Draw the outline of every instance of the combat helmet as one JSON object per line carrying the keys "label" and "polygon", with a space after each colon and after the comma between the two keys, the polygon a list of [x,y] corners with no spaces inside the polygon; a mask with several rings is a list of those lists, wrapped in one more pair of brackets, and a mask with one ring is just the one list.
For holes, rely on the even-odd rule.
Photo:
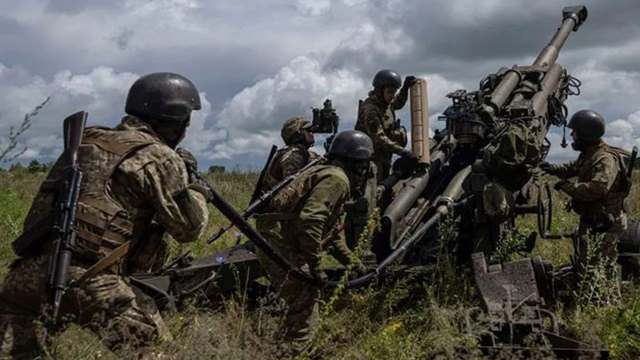
{"label": "combat helmet", "polygon": [[370,160],[374,153],[373,142],[369,136],[363,132],[356,130],[348,130],[340,132],[336,135],[332,142],[328,152],[328,157],[336,157],[354,160]]}
{"label": "combat helmet", "polygon": [[605,134],[605,122],[603,117],[598,113],[592,110],[580,110],[573,115],[568,123],[567,127],[573,130],[576,134],[577,139],[587,144],[597,142]]}
{"label": "combat helmet", "polygon": [[182,122],[188,119],[191,111],[202,109],[199,93],[194,84],[188,79],[181,75],[167,72],[159,72],[145,75],[136,80],[130,89],[127,98],[125,108],[125,113],[144,119],[149,119],[173,122]]}
{"label": "combat helmet", "polygon": [[402,84],[402,80],[400,76],[397,72],[388,69],[384,69],[377,72],[373,79],[372,84],[375,89],[380,89],[388,87],[399,89]]}
{"label": "combat helmet", "polygon": [[302,129],[309,129],[312,125],[312,123],[302,117],[293,117],[286,120],[283,125],[281,131],[281,136],[283,140],[286,145],[291,145],[299,142],[303,140]]}

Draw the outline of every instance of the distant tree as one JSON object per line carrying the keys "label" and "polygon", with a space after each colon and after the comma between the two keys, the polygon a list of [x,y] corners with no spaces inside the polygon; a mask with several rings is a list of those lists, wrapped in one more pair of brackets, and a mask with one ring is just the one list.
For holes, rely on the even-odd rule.
{"label": "distant tree", "polygon": [[9,172],[21,172],[25,170],[25,166],[18,162],[12,164],[9,169]]}
{"label": "distant tree", "polygon": [[224,166],[215,165],[211,165],[208,170],[209,173],[224,173],[226,170]]}
{"label": "distant tree", "polygon": [[36,173],[41,171],[42,169],[42,164],[37,160],[35,159],[31,161],[27,167],[27,171],[30,173]]}

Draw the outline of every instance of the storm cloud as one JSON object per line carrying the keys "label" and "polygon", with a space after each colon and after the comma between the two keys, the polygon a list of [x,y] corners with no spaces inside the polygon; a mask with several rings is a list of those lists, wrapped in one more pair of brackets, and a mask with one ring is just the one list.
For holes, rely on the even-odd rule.
{"label": "storm cloud", "polygon": [[[296,115],[310,115],[310,107],[320,105],[325,98],[332,98],[341,116],[343,129],[353,126],[358,99],[366,97],[372,75],[381,68],[392,68],[404,74],[414,74],[428,78],[432,119],[447,106],[446,93],[464,87],[474,90],[481,78],[503,66],[530,63],[561,21],[561,8],[573,2],[557,1],[490,0],[486,1],[353,0],[289,1],[284,0],[252,1],[146,0],[89,1],[65,0],[0,0],[0,119],[0,135],[19,122],[24,114],[50,95],[52,100],[43,110],[22,142],[30,149],[19,160],[50,159],[61,149],[60,120],[76,110],[87,109],[92,124],[114,125],[120,120],[128,86],[140,75],[156,71],[174,71],[193,79],[204,99],[204,109],[196,115],[184,145],[195,152],[203,166],[214,163],[230,166],[257,167],[271,143],[280,144],[279,127],[286,118]],[[593,108],[610,119],[608,139],[622,147],[640,143],[640,106],[635,100],[640,94],[640,21],[640,3],[631,0],[585,1],[590,13],[586,24],[570,37],[558,61],[583,82],[582,95],[568,101],[570,113],[582,108]],[[554,129],[552,157],[557,160],[575,156],[571,151],[559,149],[560,131]],[[408,120],[406,110],[399,115]]]}

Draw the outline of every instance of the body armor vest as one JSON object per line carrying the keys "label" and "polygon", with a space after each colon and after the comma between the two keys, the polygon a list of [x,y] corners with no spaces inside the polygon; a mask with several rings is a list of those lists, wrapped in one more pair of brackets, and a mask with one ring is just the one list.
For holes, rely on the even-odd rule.
{"label": "body armor vest", "polygon": [[[73,246],[74,256],[91,261],[95,261],[105,256],[124,243],[133,240],[134,224],[126,209],[111,196],[111,178],[118,166],[136,151],[159,141],[151,135],[138,130],[120,130],[98,127],[90,127],[85,130],[82,143],[78,151],[79,163],[83,175],[76,214],[76,240]],[[63,170],[58,161],[43,184],[34,202],[34,207],[43,206],[50,208],[45,213],[51,216],[53,200],[52,191]],[[32,218],[44,215],[42,211],[32,209],[25,221],[25,232],[30,225],[38,222]]]}

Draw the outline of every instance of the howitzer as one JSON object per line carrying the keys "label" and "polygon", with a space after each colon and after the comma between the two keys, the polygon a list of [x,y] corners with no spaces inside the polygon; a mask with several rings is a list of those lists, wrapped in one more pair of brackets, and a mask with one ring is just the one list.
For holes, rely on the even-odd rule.
{"label": "howitzer", "polygon": [[50,308],[45,315],[46,320],[55,324],[58,317],[62,298],[67,288],[69,271],[72,255],[72,249],[75,239],[75,232],[74,228],[76,210],[82,178],[82,174],[78,162],[78,150],[81,143],[87,113],[82,111],[67,117],[64,121],[64,164],[63,177],[60,182],[60,187],[56,197],[55,210],[55,221],[53,227],[55,250],[50,261],[48,272],[48,289],[50,293]]}
{"label": "howitzer", "polygon": [[[396,249],[436,212],[438,199],[453,179],[459,181],[468,200],[464,208],[457,212],[461,217],[458,243],[459,255],[468,259],[473,249],[480,244],[494,244],[516,215],[542,212],[541,220],[549,218],[547,193],[543,185],[532,181],[534,169],[546,156],[550,147],[546,137],[551,125],[564,125],[567,111],[564,103],[569,95],[579,95],[579,81],[569,75],[563,67],[556,62],[560,50],[572,31],[577,31],[587,18],[587,9],[583,6],[563,8],[562,23],[550,41],[531,65],[500,69],[497,73],[484,77],[477,91],[458,90],[449,94],[453,104],[446,109],[440,119],[446,121],[446,128],[435,135],[430,146],[431,163],[427,172],[418,172],[403,183],[382,215],[382,230],[375,242],[376,255],[380,261]],[[438,234],[433,233],[424,235],[433,238]],[[546,220],[543,228],[547,228],[551,225]],[[422,255],[415,261],[425,261]],[[461,172],[466,173],[461,180]],[[492,251],[490,246],[484,250]]]}
{"label": "howitzer", "polygon": [[[561,126],[565,124],[567,110],[564,104],[569,95],[578,95],[580,83],[556,62],[560,50],[572,31],[577,31],[587,18],[587,9],[583,6],[563,8],[562,23],[547,46],[541,51],[531,65],[502,69],[482,80],[478,90],[471,92],[460,90],[448,94],[454,103],[445,110],[441,119],[446,122],[446,128],[435,135],[430,147],[431,163],[426,172],[418,172],[400,184],[397,192],[383,214],[380,234],[373,242],[380,267],[397,260],[408,266],[434,263],[443,250],[455,256],[459,263],[473,263],[477,287],[485,303],[484,316],[490,323],[490,337],[481,341],[486,350],[524,347],[522,334],[537,333],[544,337],[549,349],[562,356],[574,356],[580,352],[606,354],[604,349],[592,349],[587,345],[562,336],[558,328],[545,329],[547,311],[542,308],[553,302],[554,293],[543,287],[554,281],[554,275],[549,269],[530,259],[516,263],[485,265],[485,259],[495,263],[492,256],[499,238],[515,228],[514,217],[525,214],[538,214],[539,234],[544,237],[550,226],[551,208],[549,187],[537,178],[535,169],[546,156],[550,145],[546,137],[551,125]],[[454,208],[455,236],[445,244],[439,242],[438,222]]]}

